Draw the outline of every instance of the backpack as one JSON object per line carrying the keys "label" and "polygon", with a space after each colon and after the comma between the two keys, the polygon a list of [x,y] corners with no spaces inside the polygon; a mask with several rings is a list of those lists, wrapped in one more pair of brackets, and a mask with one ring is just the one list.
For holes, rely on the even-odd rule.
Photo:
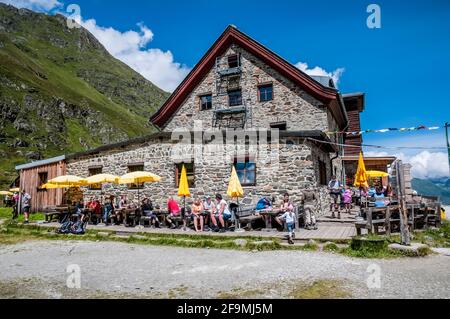
{"label": "backpack", "polygon": [[262,198],[257,202],[256,209],[257,210],[261,210],[266,208],[266,206],[271,206],[271,205],[270,201],[266,198]]}
{"label": "backpack", "polygon": [[73,223],[69,220],[64,222],[63,222],[60,227],[57,231],[57,233],[62,234],[67,234],[71,232],[72,225]]}
{"label": "backpack", "polygon": [[74,223],[73,224],[71,227],[71,233],[76,234],[84,234],[85,232],[85,223],[81,221],[78,221]]}

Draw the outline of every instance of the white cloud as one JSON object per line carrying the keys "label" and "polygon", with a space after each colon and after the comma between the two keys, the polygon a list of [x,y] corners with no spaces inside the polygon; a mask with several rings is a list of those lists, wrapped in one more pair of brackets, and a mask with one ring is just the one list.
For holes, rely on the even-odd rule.
{"label": "white cloud", "polygon": [[142,23],[138,23],[139,31],[130,30],[123,32],[117,30],[111,27],[103,27],[98,25],[94,19],[90,19],[85,21],[81,20],[81,25],[91,32],[105,47],[113,56],[125,63],[149,80],[164,90],[172,92],[189,72],[190,68],[174,61],[173,55],[170,51],[166,51],[156,48],[147,49],[147,45],[153,40],[154,33]]}
{"label": "white cloud", "polygon": [[[128,65],[143,76],[164,90],[171,92],[176,88],[189,72],[190,68],[174,61],[173,54],[169,51],[164,51],[158,48],[146,48],[153,39],[154,35],[152,31],[142,23],[137,24],[139,30],[130,30],[122,32],[110,27],[99,26],[95,19],[84,20],[80,17],[72,16],[84,27],[92,33],[105,47],[113,56]],[[19,8],[27,8],[36,11],[42,11],[47,12],[57,8],[61,9],[63,4],[57,0],[0,0],[0,2],[13,5]],[[63,15],[68,13],[58,10]]]}
{"label": "white cloud", "polygon": [[25,8],[30,9],[36,11],[49,11],[51,10],[62,6],[62,3],[57,0],[0,0],[0,2],[15,6],[15,7],[20,8]]}
{"label": "white cloud", "polygon": [[432,178],[449,177],[449,170],[448,157],[445,152],[437,152],[423,151],[414,155],[407,155],[403,153],[393,153],[383,152],[368,151],[364,152],[364,156],[395,156],[403,161],[403,162],[411,164],[412,166],[411,172],[413,177],[419,178],[421,179]]}
{"label": "white cloud", "polygon": [[326,70],[319,66],[316,66],[312,68],[309,68],[308,64],[304,62],[299,62],[295,64],[297,68],[309,75],[322,76],[328,76],[332,78],[336,86],[338,85],[341,76],[345,70],[344,68],[339,68],[331,72],[327,72]]}

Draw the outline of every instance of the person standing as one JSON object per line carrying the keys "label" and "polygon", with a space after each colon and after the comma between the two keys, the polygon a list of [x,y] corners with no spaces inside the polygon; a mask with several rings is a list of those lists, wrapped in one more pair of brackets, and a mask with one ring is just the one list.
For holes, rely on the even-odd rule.
{"label": "person standing", "polygon": [[21,200],[21,204],[23,211],[24,215],[24,219],[25,219],[24,223],[27,224],[29,223],[29,217],[31,206],[31,196],[23,190],[22,191]]}
{"label": "person standing", "polygon": [[14,219],[18,218],[19,210],[19,199],[20,197],[18,192],[15,192],[12,198],[13,212],[13,219]]}
{"label": "person standing", "polygon": [[315,213],[317,200],[318,199],[315,191],[311,190],[306,190],[301,193],[301,198],[303,206],[304,212],[305,228],[309,230],[313,229],[317,231],[317,226]]}
{"label": "person standing", "polygon": [[348,187],[350,186],[346,185],[343,192],[342,197],[345,211],[350,215],[351,215],[351,211],[352,197],[352,190]]}
{"label": "person standing", "polygon": [[[286,212],[294,212],[294,206],[290,200],[289,194],[285,193],[283,196],[283,201],[278,211],[279,211],[280,214],[274,218],[277,223],[281,226],[283,226],[283,222],[287,222],[284,217]],[[292,233],[292,236],[295,237],[295,233]],[[267,217],[271,218],[270,216]]]}
{"label": "person standing", "polygon": [[339,212],[338,213],[338,219],[340,219],[341,218],[340,213],[340,208],[339,208],[341,196],[342,186],[340,182],[336,177],[334,174],[328,184],[328,188],[331,198],[332,202],[330,206],[330,210],[332,213],[332,218],[335,218],[335,211]]}

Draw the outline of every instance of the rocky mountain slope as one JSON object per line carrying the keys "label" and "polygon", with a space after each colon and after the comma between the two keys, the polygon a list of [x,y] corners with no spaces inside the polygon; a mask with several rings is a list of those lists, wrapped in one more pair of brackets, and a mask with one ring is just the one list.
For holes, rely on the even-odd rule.
{"label": "rocky mountain slope", "polygon": [[51,16],[24,9],[18,9],[0,3],[0,187],[6,187],[16,176],[13,166],[29,161],[81,150],[150,133],[155,129],[148,123],[148,118],[169,95],[123,63],[111,56],[92,34],[82,28],[68,28],[65,17],[59,15]]}

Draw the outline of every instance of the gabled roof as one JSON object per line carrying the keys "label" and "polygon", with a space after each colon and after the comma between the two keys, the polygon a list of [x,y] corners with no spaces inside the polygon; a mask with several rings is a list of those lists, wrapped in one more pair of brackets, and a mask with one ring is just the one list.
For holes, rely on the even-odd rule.
{"label": "gabled roof", "polygon": [[240,31],[235,27],[230,24],[212,46],[172,94],[164,104],[150,119],[152,123],[160,127],[164,127],[172,116],[182,104],[187,97],[214,66],[216,57],[223,55],[231,44],[235,44],[262,60],[266,64],[291,80],[312,96],[329,107],[341,127],[345,127],[347,123],[346,111],[339,93],[336,89],[329,87],[323,85],[282,58],[278,55],[256,41]]}
{"label": "gabled roof", "polygon": [[60,155],[62,156],[59,156],[42,160],[32,162],[21,165],[16,166],[15,169],[18,170],[28,169],[30,168],[37,167],[45,165],[47,165],[63,161],[66,159],[65,155]]}

